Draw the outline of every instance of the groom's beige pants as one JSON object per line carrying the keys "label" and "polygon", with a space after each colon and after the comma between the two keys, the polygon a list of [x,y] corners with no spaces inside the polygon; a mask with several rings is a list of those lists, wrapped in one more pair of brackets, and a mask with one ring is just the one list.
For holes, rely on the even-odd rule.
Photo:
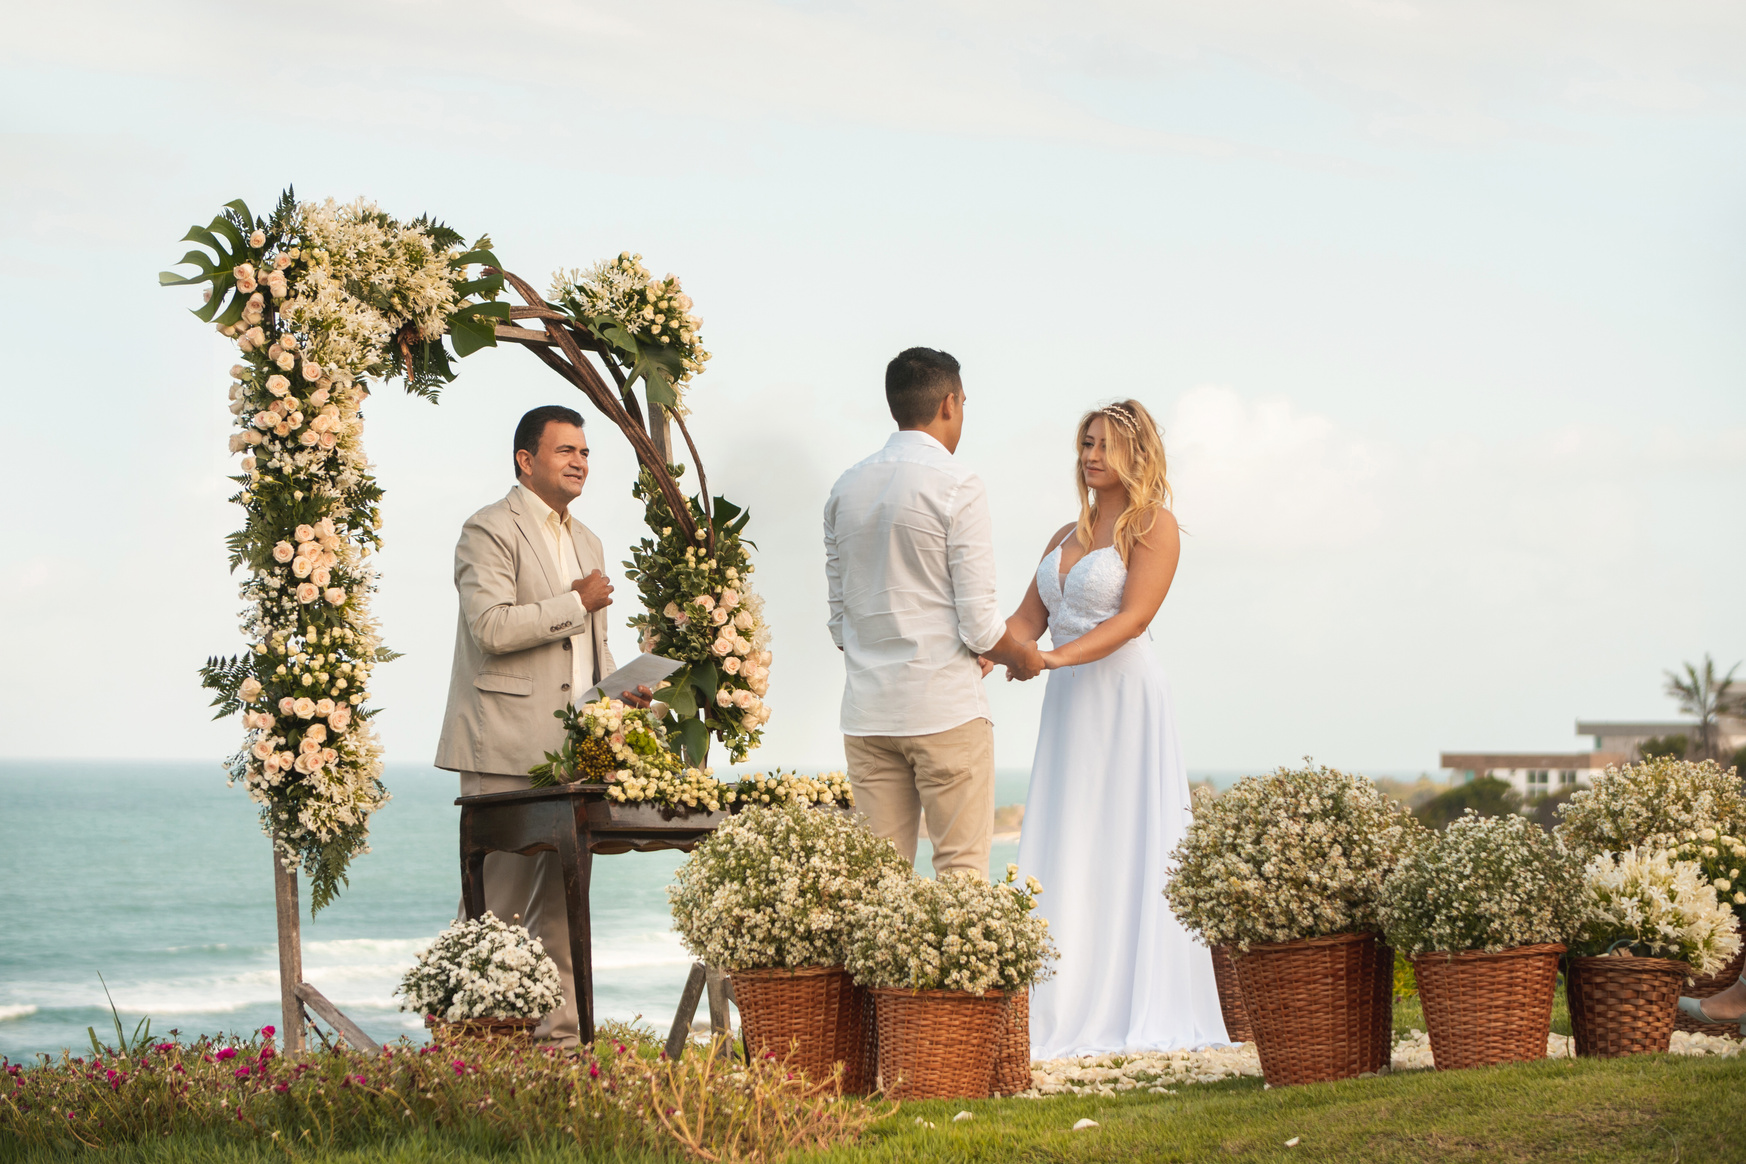
{"label": "groom's beige pants", "polygon": [[913,864],[917,849],[920,819],[925,812],[936,876],[958,869],[986,879],[992,838],[995,789],[991,722],[978,718],[943,732],[916,736],[844,736],[848,773],[857,808],[876,835],[892,839],[900,853]]}
{"label": "groom's beige pants", "polygon": [[[579,1024],[562,873],[555,851],[526,855],[492,852],[484,860],[485,907],[506,923],[523,925],[537,938],[556,965],[562,985],[563,1004],[540,1022],[534,1037],[572,1047],[579,1039]],[[529,777],[471,772],[460,772],[460,794],[466,796],[529,789]],[[464,900],[457,919],[465,919]]]}

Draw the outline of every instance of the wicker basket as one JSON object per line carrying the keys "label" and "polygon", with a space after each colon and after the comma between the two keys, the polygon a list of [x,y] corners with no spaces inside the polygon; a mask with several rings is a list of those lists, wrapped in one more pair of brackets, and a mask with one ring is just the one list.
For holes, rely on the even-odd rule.
{"label": "wicker basket", "polygon": [[1005,1096],[1028,1090],[1032,1085],[1029,1025],[1029,989],[1007,993],[1007,1003],[1001,1021],[991,1090],[994,1095]]}
{"label": "wicker basket", "polygon": [[[1731,962],[1716,974],[1703,976],[1689,982],[1682,990],[1682,994],[1702,999],[1725,990],[1739,980],[1746,968],[1746,943]],[[1674,1030],[1736,1038],[1741,1038],[1738,1023],[1702,1024],[1676,1010]]]}
{"label": "wicker basket", "polygon": [[1560,944],[1534,944],[1495,952],[1431,953],[1412,959],[1436,1069],[1447,1070],[1545,1058],[1559,961],[1566,948]]}
{"label": "wicker basket", "polygon": [[842,1086],[845,1093],[862,1094],[870,1087],[874,1064],[871,1049],[871,1002],[865,990],[855,985],[846,970],[840,966],[741,970],[731,976],[748,1054],[787,1057],[792,1067],[816,1082],[828,1078],[837,1062],[843,1065]]}
{"label": "wicker basket", "polygon": [[958,991],[876,988],[871,991],[876,1001],[879,1085],[887,1099],[984,1098],[990,1094],[1002,1019],[1007,1011],[1004,995],[996,991],[981,995]]}
{"label": "wicker basket", "polygon": [[1566,963],[1566,991],[1577,1055],[1607,1058],[1643,1053],[1665,1053],[1669,1047],[1679,997],[1689,969],[1686,963],[1667,959],[1611,956],[1567,958]]}
{"label": "wicker basket", "polygon": [[536,1018],[474,1018],[452,1023],[438,1020],[433,1016],[426,1015],[425,1026],[431,1030],[433,1042],[442,1043],[463,1039],[508,1040],[531,1042],[533,1033],[541,1020]]}
{"label": "wicker basket", "polygon": [[1343,1079],[1379,1070],[1388,1063],[1392,1030],[1392,952],[1375,933],[1347,933],[1282,943],[1258,944],[1233,959],[1245,1003],[1265,999],[1265,1005],[1247,1007],[1265,1080],[1273,1086]]}
{"label": "wicker basket", "polygon": [[1228,1038],[1233,1043],[1254,1042],[1254,1033],[1244,1006],[1241,988],[1229,948],[1224,946],[1216,946],[1210,949],[1219,1001]]}

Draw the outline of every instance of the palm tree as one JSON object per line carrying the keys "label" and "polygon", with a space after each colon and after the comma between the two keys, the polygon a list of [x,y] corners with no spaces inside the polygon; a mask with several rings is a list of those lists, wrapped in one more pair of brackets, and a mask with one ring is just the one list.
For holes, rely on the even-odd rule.
{"label": "palm tree", "polygon": [[1695,750],[1699,759],[1715,758],[1717,721],[1720,714],[1733,712],[1737,701],[1730,691],[1734,684],[1733,676],[1742,664],[1738,663],[1718,680],[1713,660],[1706,652],[1701,670],[1688,662],[1684,664],[1684,675],[1666,671],[1666,693],[1677,701],[1682,712],[1697,718]]}

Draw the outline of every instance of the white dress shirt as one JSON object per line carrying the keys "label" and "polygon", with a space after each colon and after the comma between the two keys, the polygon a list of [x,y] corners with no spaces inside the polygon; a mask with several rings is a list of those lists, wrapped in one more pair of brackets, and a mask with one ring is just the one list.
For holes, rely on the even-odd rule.
{"label": "white dress shirt", "polygon": [[[525,485],[519,485],[524,501],[545,535],[546,549],[549,560],[556,565],[555,573],[560,585],[566,587],[584,576],[566,515],[562,517]],[[578,621],[580,632],[570,637],[572,660],[571,702],[592,686],[592,644],[588,612],[578,593],[572,588],[569,593],[575,600],[581,617]]]}
{"label": "white dress shirt", "polygon": [[880,451],[849,469],[835,484],[825,507],[824,524],[831,635],[845,654],[847,675],[841,709],[841,732],[853,736],[906,736],[938,733],[990,715],[976,656],[998,644],[1006,630],[997,605],[991,526],[984,483],[927,433],[913,430],[895,432]]}

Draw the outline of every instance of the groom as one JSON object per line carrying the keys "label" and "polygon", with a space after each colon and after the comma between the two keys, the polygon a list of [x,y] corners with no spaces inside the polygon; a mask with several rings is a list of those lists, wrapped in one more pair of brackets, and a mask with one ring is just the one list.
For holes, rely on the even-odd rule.
{"label": "groom", "polygon": [[[588,479],[588,450],[581,415],[563,406],[543,406],[526,413],[515,430],[513,454],[517,483],[503,499],[475,513],[465,524],[455,551],[455,577],[460,609],[449,696],[435,766],[459,772],[462,796],[527,789],[529,769],[562,746],[564,728],[553,714],[616,669],[607,641],[606,607],[613,601],[599,538],[567,512]],[[518,917],[558,965],[564,1004],[541,1021],[535,1037],[570,1046],[578,1040],[578,1016],[562,879],[556,852],[523,855],[493,852],[484,859],[485,907],[507,923]]]}
{"label": "groom", "polygon": [[994,807],[992,726],[982,680],[993,663],[1005,664],[1016,678],[1031,679],[1043,666],[1036,644],[1015,639],[998,613],[988,501],[981,479],[953,458],[962,433],[966,397],[957,360],[943,352],[917,346],[898,354],[886,369],[886,400],[898,428],[881,450],[847,470],[834,486],[823,512],[831,635],[845,655],[847,675],[840,715],[849,775],[857,806],[876,835],[891,838],[901,854],[914,862],[921,816],[925,813],[936,876],[953,870],[987,876]]}

